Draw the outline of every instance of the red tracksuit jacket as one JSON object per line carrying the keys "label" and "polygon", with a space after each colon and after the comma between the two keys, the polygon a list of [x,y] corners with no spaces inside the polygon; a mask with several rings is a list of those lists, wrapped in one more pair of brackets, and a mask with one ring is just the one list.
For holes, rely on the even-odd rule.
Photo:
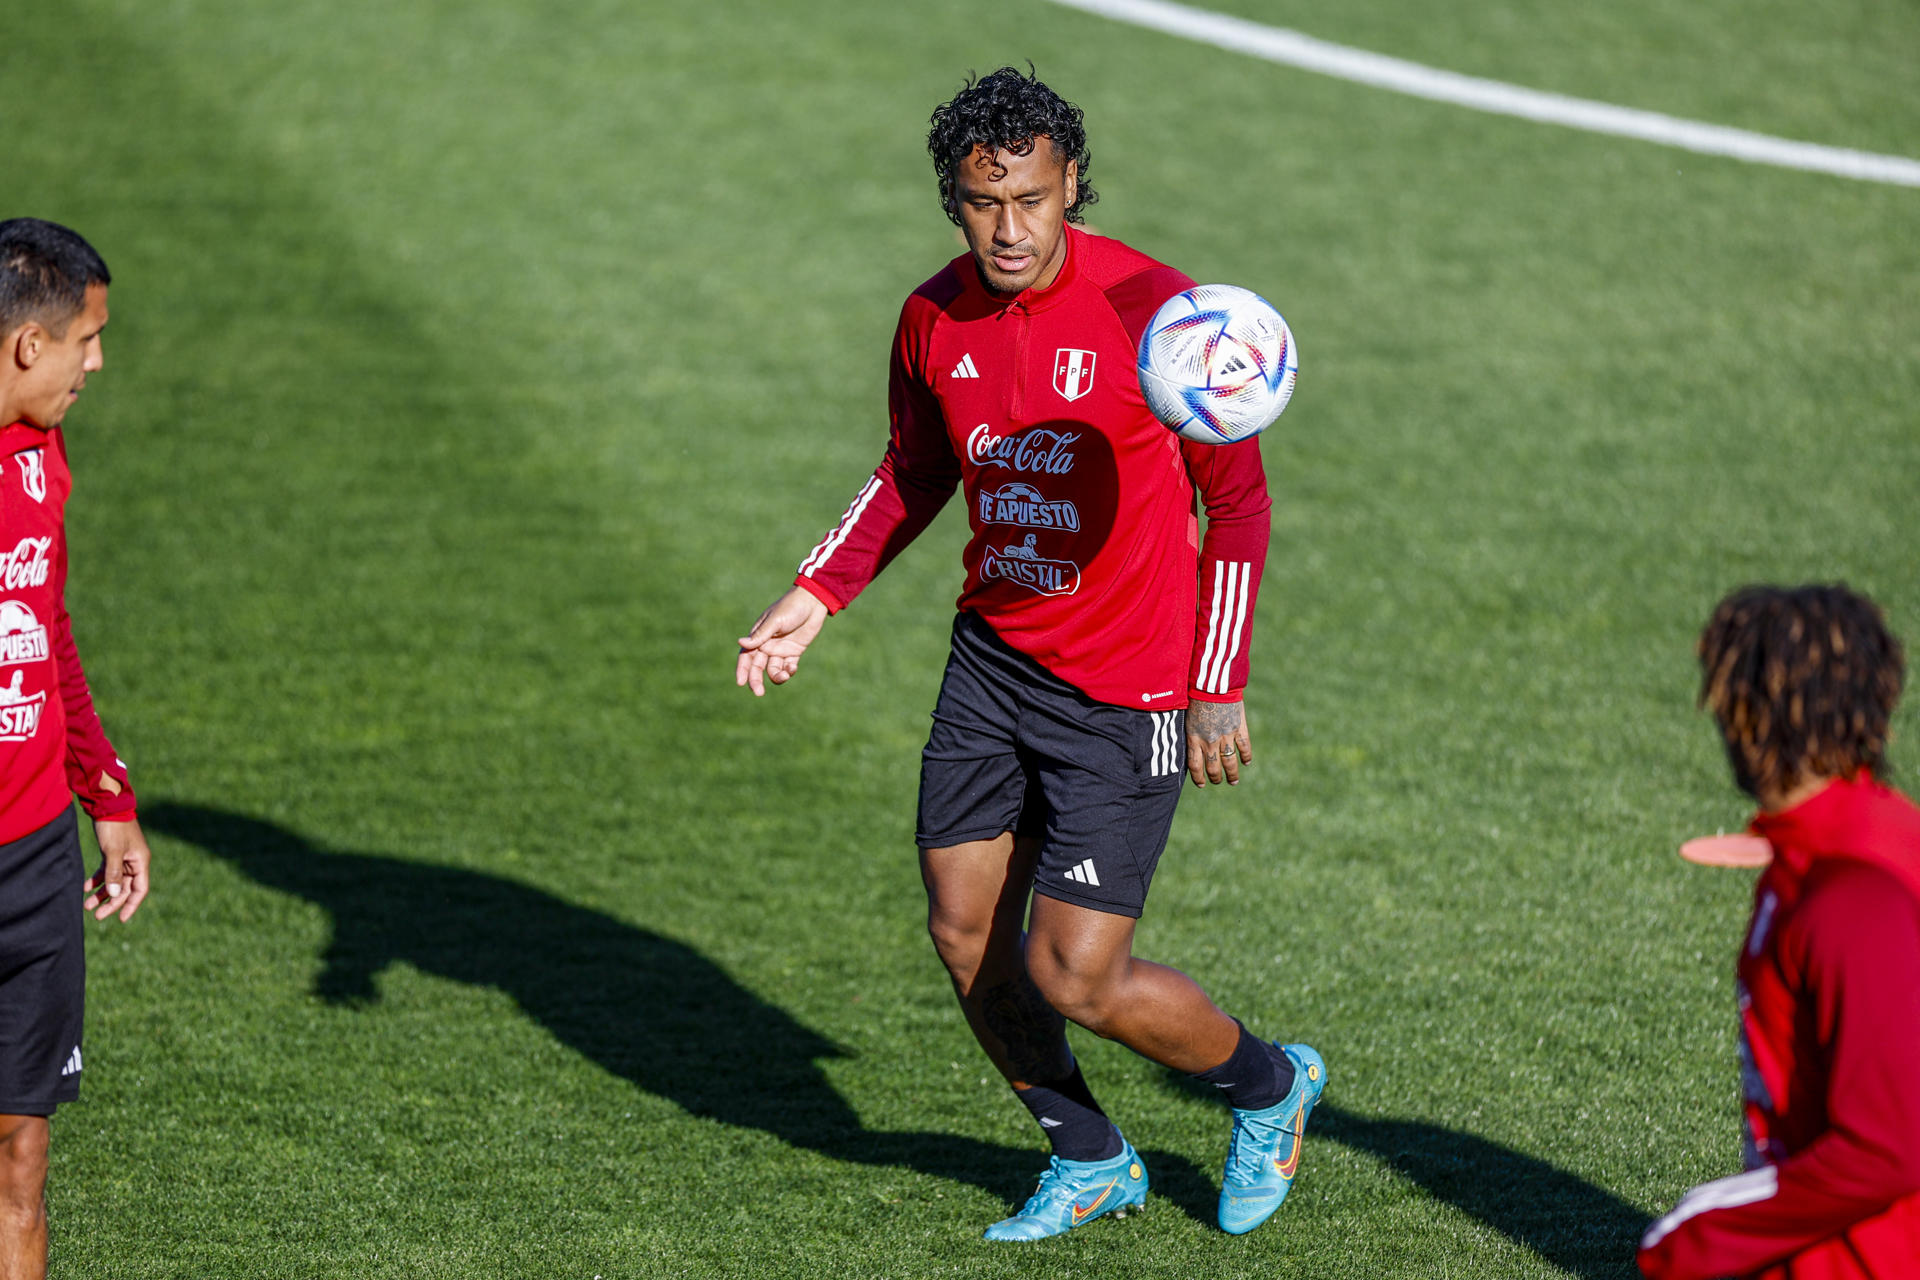
{"label": "red tracksuit jacket", "polygon": [[[128,820],[135,816],[135,798],[125,769],[102,730],[81,665],[63,598],[68,566],[63,511],[72,486],[61,433],[17,423],[0,430],[0,843],[15,841],[56,819],[78,794],[86,811],[98,820]],[[120,788],[117,795],[101,781],[104,776]]]}
{"label": "red tracksuit jacket", "polygon": [[[890,372],[891,435],[884,459],[835,527],[801,564],[797,581],[835,611],[844,607],[931,521],[959,483],[964,489],[972,535],[962,556],[968,576],[957,604],[984,619],[1004,641],[1098,701],[1144,709],[1177,709],[1192,700],[1235,701],[1248,678],[1252,616],[1268,543],[1271,509],[1257,439],[1220,447],[1184,442],[1153,418],[1138,388],[1134,359],[1140,334],[1160,304],[1194,282],[1121,243],[1067,227],[1067,255],[1053,284],[1002,300],[984,289],[970,255],[962,255],[908,297],[895,335]],[[1209,517],[1203,546],[1197,533],[1196,490]]]}
{"label": "red tracksuit jacket", "polygon": [[1771,1280],[1899,1280],[1920,1276],[1920,811],[1898,793],[1864,776],[1834,783],[1790,811],[1758,815],[1751,829],[1771,841],[1776,857],[1756,886],[1754,913],[1738,963],[1747,1173],[1698,1186],[1647,1232],[1638,1258],[1644,1274],[1663,1280],[1756,1275]]}

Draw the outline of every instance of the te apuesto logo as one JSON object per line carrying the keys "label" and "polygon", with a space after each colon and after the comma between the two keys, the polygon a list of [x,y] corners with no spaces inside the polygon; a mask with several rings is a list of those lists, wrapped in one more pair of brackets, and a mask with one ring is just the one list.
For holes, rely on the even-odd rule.
{"label": "te apuesto logo", "polygon": [[1077,532],[1080,528],[1079,513],[1071,501],[1051,501],[1032,485],[1015,480],[996,490],[983,490],[978,497],[978,511],[981,522]]}
{"label": "te apuesto logo", "polygon": [[21,601],[0,601],[0,666],[27,664],[46,660],[50,653],[47,631],[31,610]]}

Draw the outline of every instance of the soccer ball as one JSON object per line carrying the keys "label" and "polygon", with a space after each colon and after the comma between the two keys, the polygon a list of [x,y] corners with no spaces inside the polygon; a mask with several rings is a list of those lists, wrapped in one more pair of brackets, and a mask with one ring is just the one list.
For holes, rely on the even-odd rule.
{"label": "soccer ball", "polygon": [[1141,338],[1137,359],[1137,377],[1149,408],[1160,421],[1185,439],[1208,444],[1232,443],[1254,436],[1271,424],[1287,405],[1297,378],[1297,354],[1292,334],[1282,316],[1260,296],[1236,285],[1200,285],[1172,297],[1158,309]]}

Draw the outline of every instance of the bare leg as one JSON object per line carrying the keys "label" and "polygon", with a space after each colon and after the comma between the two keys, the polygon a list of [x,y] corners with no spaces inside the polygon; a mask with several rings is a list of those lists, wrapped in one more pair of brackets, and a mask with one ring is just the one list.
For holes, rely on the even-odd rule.
{"label": "bare leg", "polygon": [[1061,1016],[1042,996],[1027,973],[1022,928],[1040,842],[1005,833],[994,839],[922,851],[921,867],[929,904],[928,928],[937,951],[947,969],[968,1024],[995,1067],[1016,1089],[1059,1079],[1074,1070]]}
{"label": "bare leg", "polygon": [[1191,1075],[1208,1071],[1227,1061],[1239,1042],[1240,1026],[1212,1002],[1194,980],[1174,968],[1131,957],[1135,920],[1036,895],[1033,900],[1031,930],[1025,946],[1027,972],[1048,1004],[1070,1020],[1107,1039],[1115,1040],[1157,1063]]}
{"label": "bare leg", "polygon": [[45,1280],[48,1236],[44,1193],[47,1169],[50,1126],[47,1117],[0,1115],[0,1280]]}

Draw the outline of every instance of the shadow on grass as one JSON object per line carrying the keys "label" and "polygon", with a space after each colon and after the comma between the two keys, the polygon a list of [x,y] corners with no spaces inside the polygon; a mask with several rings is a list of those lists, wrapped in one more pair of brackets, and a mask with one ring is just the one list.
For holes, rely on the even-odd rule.
{"label": "shadow on grass", "polygon": [[[794,1146],[857,1164],[898,1167],[973,1185],[1014,1204],[1028,1193],[1044,1156],[1038,1148],[1005,1147],[942,1132],[869,1131],[822,1074],[817,1061],[845,1055],[835,1044],[742,987],[699,952],[681,943],[508,879],[472,871],[423,865],[377,855],[326,850],[273,823],[210,808],[163,802],[141,809],[143,826],[198,846],[270,888],[306,899],[329,912],[333,930],[315,992],[332,1003],[352,1005],[377,1001],[376,975],[397,961],[448,979],[502,990],[553,1036],[606,1069],[698,1116],[768,1133]],[[1162,1157],[1154,1169],[1193,1182],[1201,1174],[1176,1157]]]}
{"label": "shadow on grass", "polygon": [[1470,1133],[1416,1121],[1367,1118],[1324,1105],[1315,1109],[1308,1132],[1377,1158],[1439,1200],[1451,1204],[1582,1280],[1609,1280],[1639,1276],[1634,1263],[1635,1246],[1649,1219],[1645,1212],[1609,1192],[1540,1159]]}
{"label": "shadow on grass", "polygon": [[[1334,1141],[1377,1159],[1431,1195],[1495,1229],[1580,1280],[1638,1280],[1634,1251],[1650,1215],[1611,1193],[1542,1160],[1470,1133],[1418,1121],[1366,1118],[1323,1102],[1312,1113],[1307,1137]],[[1202,1199],[1207,1220],[1212,1221],[1213,1183],[1182,1177],[1155,1187],[1199,1217]],[[1171,1091],[1212,1100],[1215,1090],[1169,1070],[1161,1082]]]}

